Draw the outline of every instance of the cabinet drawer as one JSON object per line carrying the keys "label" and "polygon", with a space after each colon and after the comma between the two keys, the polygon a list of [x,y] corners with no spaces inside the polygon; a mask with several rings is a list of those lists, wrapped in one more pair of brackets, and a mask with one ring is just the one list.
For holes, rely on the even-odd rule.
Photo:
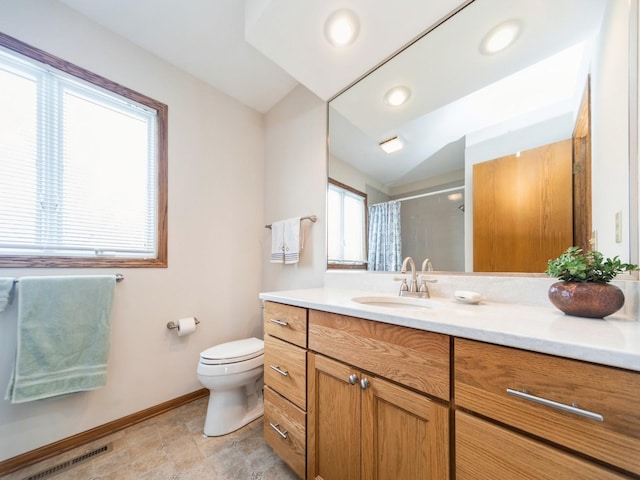
{"label": "cabinet drawer", "polygon": [[273,391],[269,387],[265,387],[264,392],[264,437],[275,453],[283,459],[300,478],[304,478],[306,469],[305,459],[306,449],[306,413]]}
{"label": "cabinet drawer", "polygon": [[307,343],[307,310],[304,308],[280,304],[268,301],[264,303],[264,311],[263,315],[264,321],[264,329],[265,333],[297,345],[306,349]]}
{"label": "cabinet drawer", "polygon": [[541,443],[465,413],[457,411],[455,416],[456,426],[456,480],[494,480],[499,479],[522,480],[581,480],[626,479],[631,477],[622,475],[580,458]]}
{"label": "cabinet drawer", "polygon": [[[459,406],[476,412],[636,474],[640,474],[640,418],[638,407],[640,403],[640,374],[634,372],[558,357],[456,338],[454,352],[455,403]],[[600,415],[601,419],[583,416],[591,413]]]}
{"label": "cabinet drawer", "polygon": [[309,310],[309,348],[313,350],[423,392],[449,401],[449,366],[450,338],[445,335],[320,311]]}
{"label": "cabinet drawer", "polygon": [[265,337],[264,360],[265,364],[264,369],[264,383],[280,394],[288,399],[304,410],[306,409],[306,350],[268,335]]}

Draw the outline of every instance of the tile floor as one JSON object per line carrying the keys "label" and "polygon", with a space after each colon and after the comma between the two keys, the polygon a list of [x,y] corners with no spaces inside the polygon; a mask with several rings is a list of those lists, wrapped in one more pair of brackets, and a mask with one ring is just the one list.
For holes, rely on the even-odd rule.
{"label": "tile floor", "polygon": [[76,457],[110,442],[114,449],[92,459],[50,476],[45,479],[64,480],[290,480],[297,479],[296,475],[277,457],[263,439],[263,419],[260,418],[239,430],[223,437],[205,437],[202,433],[208,398],[205,397],[101,439],[19,471],[0,477],[0,480],[22,480],[62,462]]}

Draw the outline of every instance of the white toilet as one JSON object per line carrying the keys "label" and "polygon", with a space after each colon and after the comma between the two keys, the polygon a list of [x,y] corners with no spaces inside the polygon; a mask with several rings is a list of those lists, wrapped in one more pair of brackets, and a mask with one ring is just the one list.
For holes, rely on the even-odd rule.
{"label": "white toilet", "polygon": [[200,383],[210,390],[209,401],[203,433],[207,436],[221,436],[236,430],[263,415],[264,410],[263,401],[263,379],[264,341],[255,337],[217,345],[201,352],[197,372]]}

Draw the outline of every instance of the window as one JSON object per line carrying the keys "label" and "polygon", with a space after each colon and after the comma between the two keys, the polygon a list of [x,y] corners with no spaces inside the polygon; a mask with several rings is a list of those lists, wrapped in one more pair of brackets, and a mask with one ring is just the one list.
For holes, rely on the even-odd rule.
{"label": "window", "polygon": [[166,266],[167,148],[167,106],[0,33],[0,198],[0,266],[104,267],[111,266]]}
{"label": "window", "polygon": [[366,268],[366,195],[329,178],[328,191],[328,256],[328,268]]}

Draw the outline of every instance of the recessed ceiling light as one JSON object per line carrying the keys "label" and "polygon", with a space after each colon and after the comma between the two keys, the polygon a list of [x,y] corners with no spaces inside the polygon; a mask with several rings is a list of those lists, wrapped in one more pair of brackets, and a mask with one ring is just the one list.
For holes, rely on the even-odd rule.
{"label": "recessed ceiling light", "polygon": [[408,100],[411,95],[411,91],[408,87],[404,86],[398,86],[389,90],[384,96],[384,100],[387,105],[394,106],[399,106],[403,104]]}
{"label": "recessed ceiling light", "polygon": [[517,20],[511,20],[498,25],[490,30],[484,38],[481,43],[480,49],[482,53],[489,54],[493,54],[503,50],[513,43],[515,41],[521,30],[521,23]]}
{"label": "recessed ceiling light", "polygon": [[359,30],[359,21],[357,16],[352,10],[346,9],[341,9],[333,12],[327,19],[325,23],[324,33],[328,41],[334,46],[341,47],[351,44],[357,37]]}
{"label": "recessed ceiling light", "polygon": [[387,153],[392,153],[399,150],[403,148],[403,144],[397,136],[382,142],[378,145]]}

